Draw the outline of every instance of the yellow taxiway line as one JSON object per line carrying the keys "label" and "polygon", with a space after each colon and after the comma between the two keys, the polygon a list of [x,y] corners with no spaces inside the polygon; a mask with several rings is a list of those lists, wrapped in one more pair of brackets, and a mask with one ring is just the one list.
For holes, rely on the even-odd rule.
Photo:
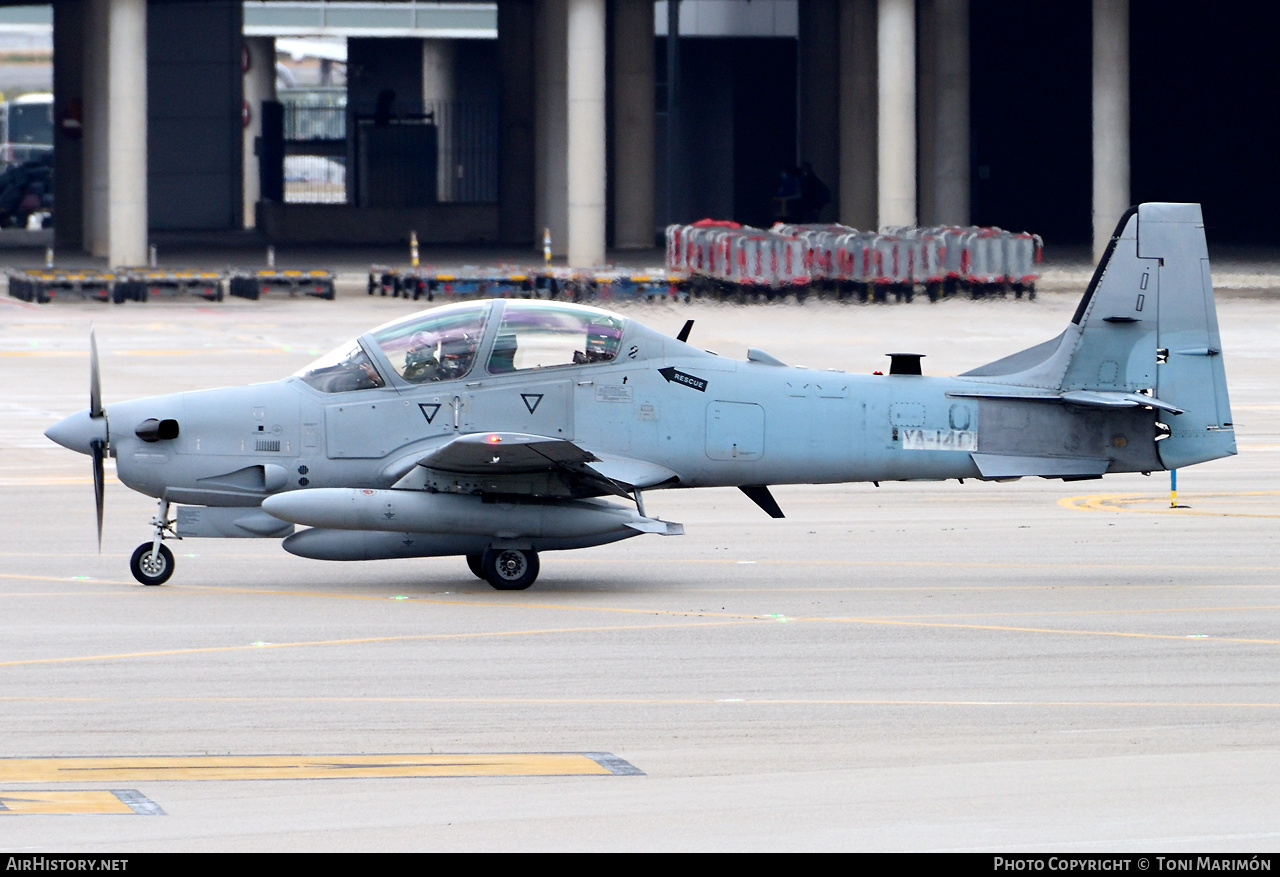
{"label": "yellow taxiway line", "polygon": [[150,800],[133,790],[0,790],[0,817],[12,815],[160,815],[164,812]]}
{"label": "yellow taxiway line", "polygon": [[626,762],[606,753],[486,753],[474,754],[334,755],[244,755],[175,757],[153,756],[129,757],[0,758],[0,782],[129,782],[167,780],[228,780],[441,777],[633,775],[640,772]]}
{"label": "yellow taxiway line", "polygon": [[[1147,494],[1101,494],[1067,497],[1058,500],[1058,505],[1071,510],[1117,512],[1187,516],[1241,517],[1250,518],[1280,518],[1280,513],[1247,512],[1214,508],[1226,500],[1253,500],[1280,497],[1280,491],[1242,491],[1238,492],[1207,493],[1198,494],[1193,497],[1184,494],[1183,500],[1193,505],[1170,508],[1168,494],[1154,496]],[[1209,503],[1211,508],[1198,508],[1199,503]],[[1238,508],[1243,504],[1238,502],[1231,508]]]}

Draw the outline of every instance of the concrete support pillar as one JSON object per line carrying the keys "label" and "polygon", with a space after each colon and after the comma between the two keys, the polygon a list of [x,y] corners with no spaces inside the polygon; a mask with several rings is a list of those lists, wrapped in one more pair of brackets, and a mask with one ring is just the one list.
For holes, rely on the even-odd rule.
{"label": "concrete support pillar", "polygon": [[937,0],[916,0],[916,51],[917,199],[917,223],[922,226],[936,225],[936,162],[938,113],[940,98],[938,91],[938,59]]}
{"label": "concrete support pillar", "polygon": [[568,0],[538,0],[535,25],[537,52],[535,67],[536,113],[535,174],[535,237],[540,241],[543,229],[550,230],[554,255],[567,255],[568,213],[568,141],[567,137],[568,59]]}
{"label": "concrete support pillar", "polygon": [[147,0],[111,0],[108,24],[108,79],[109,227],[108,262],[109,266],[142,265],[146,262],[148,224],[147,201]]}
{"label": "concrete support pillar", "polygon": [[422,44],[422,89],[423,111],[435,114],[438,142],[437,175],[437,197],[439,201],[453,201],[455,196],[454,188],[457,160],[454,150],[454,103],[456,92],[455,82],[454,41],[446,39],[423,39]]}
{"label": "concrete support pillar", "polygon": [[82,179],[84,246],[91,255],[103,257],[108,255],[108,189],[110,165],[108,151],[108,29],[107,25],[110,0],[86,0],[86,12],[84,54],[84,119]]}
{"label": "concrete support pillar", "polygon": [[615,245],[623,249],[650,248],[654,246],[656,231],[655,206],[655,92],[654,13],[652,0],[616,0],[614,8],[613,61],[613,170],[614,200],[613,208]]}
{"label": "concrete support pillar", "polygon": [[501,242],[509,244],[528,244],[535,238],[535,129],[535,8],[532,0],[509,0],[498,5],[498,50],[500,73],[499,203],[499,234]]}
{"label": "concrete support pillar", "polygon": [[841,0],[839,11],[839,163],[838,188],[832,187],[839,195],[838,221],[859,229],[875,229],[878,219],[877,196],[878,181],[877,160],[877,55],[876,0]]}
{"label": "concrete support pillar", "polygon": [[1130,205],[1129,51],[1129,0],[1093,0],[1092,120],[1093,178],[1092,211],[1094,260],[1100,258],[1121,215]]}
{"label": "concrete support pillar", "polygon": [[54,103],[54,178],[57,182],[57,217],[54,227],[55,247],[62,250],[80,250],[85,246],[83,185],[85,177],[83,165],[84,55],[82,48],[87,39],[85,23],[86,4],[77,0],[57,0],[53,5],[54,28],[53,81]]}
{"label": "concrete support pillar", "polygon": [[[833,192],[840,192],[840,114],[839,110],[840,62],[840,0],[807,0],[799,5],[799,71],[799,160],[810,162],[815,175]],[[825,221],[837,216],[837,205],[829,204],[821,210],[820,218]]]}
{"label": "concrete support pillar", "polygon": [[914,0],[879,0],[877,14],[878,120],[878,201],[880,226],[914,226],[917,220],[915,18]]}
{"label": "concrete support pillar", "polygon": [[681,63],[680,59],[681,39],[681,0],[669,0],[666,4],[666,25],[664,58],[665,70],[665,112],[663,146],[663,205],[664,225],[675,223],[682,212],[682,198],[678,196],[685,184],[688,168],[681,151],[682,114]]}
{"label": "concrete support pillar", "polygon": [[965,226],[971,222],[970,191],[970,141],[969,0],[933,0],[933,24],[935,53],[935,106],[932,159],[933,193],[933,216],[927,221],[936,224]]}
{"label": "concrete support pillar", "polygon": [[248,68],[244,74],[243,86],[244,100],[248,109],[249,124],[243,128],[243,228],[248,229],[256,228],[256,206],[261,197],[260,168],[255,146],[256,140],[262,136],[262,101],[276,99],[275,78],[275,41],[273,37],[244,37],[244,46],[248,59]]}
{"label": "concrete support pillar", "polygon": [[604,263],[606,249],[606,139],[605,120],[606,46],[605,0],[568,0],[568,257],[570,265],[587,267]]}

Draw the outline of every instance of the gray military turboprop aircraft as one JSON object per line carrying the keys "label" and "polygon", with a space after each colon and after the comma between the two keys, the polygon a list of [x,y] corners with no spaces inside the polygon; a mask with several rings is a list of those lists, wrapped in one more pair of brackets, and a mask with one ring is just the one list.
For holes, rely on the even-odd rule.
{"label": "gray military turboprop aircraft", "polygon": [[377,327],[282,381],[156,397],[102,406],[92,335],[90,407],[52,426],[45,434],[63,446],[92,456],[101,543],[104,455],[112,455],[122,483],[160,501],[152,537],[133,553],[131,571],[142,584],[161,585],[175,569],[164,537],[282,537],[285,550],[310,559],[347,560],[463,555],[474,573],[500,590],[528,588],[539,573],[539,552],[597,546],[644,533],[680,535],[683,527],[645,514],[644,492],[657,488],[736,486],[774,518],[783,516],[767,485],[892,480],[1059,478],[1067,480],[1176,468],[1236,453],[1200,206],[1149,203],[1126,212],[1068,327],[1052,340],[954,377],[922,377],[918,355],[895,354],[887,377],[793,368],[754,348],[744,362],[724,358],[686,344],[690,322],[675,339],[603,310],[558,302],[490,299],[438,307]]}

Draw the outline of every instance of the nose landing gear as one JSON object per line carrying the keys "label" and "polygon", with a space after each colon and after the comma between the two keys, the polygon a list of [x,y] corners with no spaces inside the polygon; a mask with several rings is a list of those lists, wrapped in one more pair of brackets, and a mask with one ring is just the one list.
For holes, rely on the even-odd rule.
{"label": "nose landing gear", "polygon": [[130,569],[136,580],[146,586],[158,586],[167,581],[174,572],[175,562],[172,552],[161,542],[166,532],[173,538],[177,538],[173,522],[169,520],[169,501],[161,499],[156,517],[151,522],[155,530],[152,541],[143,543],[136,548],[130,560]]}

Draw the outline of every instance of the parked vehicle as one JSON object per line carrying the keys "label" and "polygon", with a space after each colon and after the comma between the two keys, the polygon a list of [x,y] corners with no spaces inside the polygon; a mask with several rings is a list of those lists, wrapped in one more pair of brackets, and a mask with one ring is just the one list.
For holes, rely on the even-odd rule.
{"label": "parked vehicle", "polygon": [[51,153],[53,148],[53,94],[45,92],[28,94],[0,103],[0,163],[5,167],[24,163]]}

